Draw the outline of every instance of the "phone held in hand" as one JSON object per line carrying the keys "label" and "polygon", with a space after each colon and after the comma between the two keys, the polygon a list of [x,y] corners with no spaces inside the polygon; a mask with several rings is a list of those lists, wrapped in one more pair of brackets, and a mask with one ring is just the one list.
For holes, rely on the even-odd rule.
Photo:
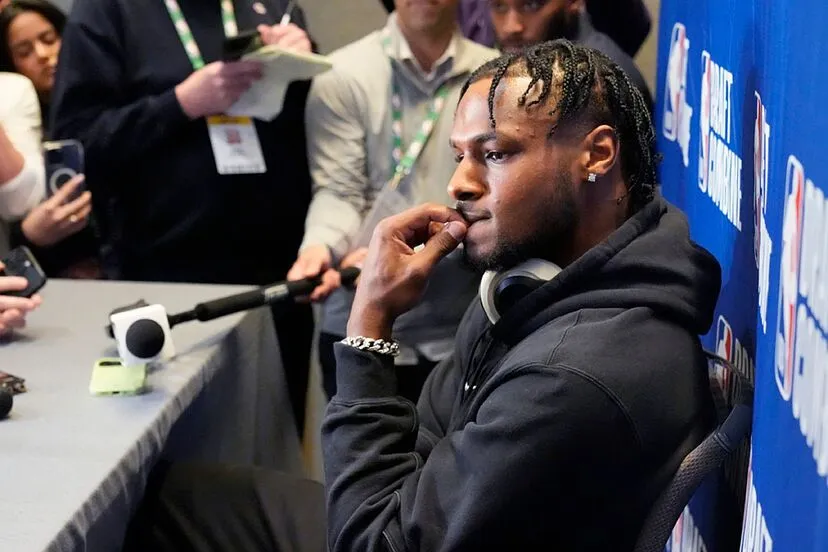
{"label": "phone held in hand", "polygon": [[32,253],[26,246],[20,246],[9,252],[2,260],[4,268],[0,273],[0,276],[19,276],[25,278],[28,283],[27,287],[23,290],[17,291],[6,291],[2,293],[5,295],[29,298],[40,290],[47,283],[47,278],[45,274]]}
{"label": "phone held in hand", "polygon": [[[43,143],[46,174],[47,196],[51,197],[74,176],[84,173],[84,150],[82,144],[76,140],[63,140],[61,141],[48,141]],[[80,196],[86,188],[85,184],[81,184],[69,199],[70,201]]]}
{"label": "phone held in hand", "polygon": [[234,36],[225,38],[223,49],[223,61],[228,62],[239,61],[244,55],[256,51],[264,46],[260,33],[256,30],[241,32]]}

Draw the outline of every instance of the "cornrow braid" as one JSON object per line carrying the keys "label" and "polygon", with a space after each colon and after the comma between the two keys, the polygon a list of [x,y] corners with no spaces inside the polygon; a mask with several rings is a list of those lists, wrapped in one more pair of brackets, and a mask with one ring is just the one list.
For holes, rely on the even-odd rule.
{"label": "cornrow braid", "polygon": [[[493,129],[496,125],[494,104],[496,89],[505,77],[530,77],[530,82],[518,101],[519,105],[527,108],[547,102],[554,93],[555,103],[549,114],[558,114],[549,132],[550,136],[563,124],[585,122],[597,125],[606,124],[614,128],[619,142],[621,167],[630,199],[630,210],[635,212],[653,199],[657,183],[656,166],[659,160],[655,147],[655,133],[645,99],[623,70],[599,51],[561,39],[534,45],[518,53],[508,53],[488,62],[473,72],[462,88],[460,98],[464,96],[470,85],[483,79],[492,78],[488,96],[489,120]],[[539,82],[542,87],[537,97],[527,104],[528,96]]]}

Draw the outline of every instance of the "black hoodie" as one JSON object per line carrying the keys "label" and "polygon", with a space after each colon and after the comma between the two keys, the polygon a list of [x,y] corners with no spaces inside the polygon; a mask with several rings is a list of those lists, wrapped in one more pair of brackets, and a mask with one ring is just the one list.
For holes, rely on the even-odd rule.
{"label": "black hoodie", "polygon": [[720,287],[720,268],[714,257],[690,241],[686,217],[659,197],[556,277],[512,307],[495,326],[490,324],[478,300],[471,306],[458,330],[455,354],[437,367],[428,380],[417,407],[396,395],[395,373],[387,358],[337,344],[338,393],[329,405],[323,429],[329,544],[331,551],[390,550],[397,552],[459,550],[630,551],[649,507],[685,455],[709,430],[714,419],[705,360],[698,336],[709,329]]}

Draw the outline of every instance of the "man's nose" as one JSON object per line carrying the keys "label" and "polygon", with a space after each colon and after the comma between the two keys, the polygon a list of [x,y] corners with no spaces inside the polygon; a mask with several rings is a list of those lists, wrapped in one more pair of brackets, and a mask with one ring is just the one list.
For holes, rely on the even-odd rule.
{"label": "man's nose", "polygon": [[479,199],[485,194],[486,186],[479,178],[474,170],[467,161],[461,161],[458,165],[448,185],[448,193],[455,201],[470,201]]}
{"label": "man's nose", "polygon": [[504,33],[508,36],[512,37],[517,36],[522,36],[525,30],[525,26],[521,15],[517,10],[511,9],[506,13],[504,27]]}

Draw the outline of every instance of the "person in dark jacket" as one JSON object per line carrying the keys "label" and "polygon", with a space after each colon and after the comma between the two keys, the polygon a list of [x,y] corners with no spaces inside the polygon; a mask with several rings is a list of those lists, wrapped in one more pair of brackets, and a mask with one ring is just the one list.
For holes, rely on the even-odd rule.
{"label": "person in dark jacket", "polygon": [[582,0],[555,0],[539,4],[524,0],[492,0],[489,4],[489,13],[493,26],[498,47],[504,51],[515,51],[543,41],[563,38],[599,50],[626,71],[629,77],[642,93],[650,110],[652,110],[652,96],[647,84],[631,56],[624,51],[612,38],[594,27],[591,13],[585,8],[589,4]]}
{"label": "person in dark jacket", "polygon": [[[264,42],[299,51],[311,51],[302,11],[287,0],[177,0],[142,2],[131,0],[86,0],[75,3],[64,31],[62,48],[52,100],[54,138],[79,138],[86,150],[87,182],[92,191],[95,211],[105,222],[104,235],[113,258],[106,263],[117,267],[115,278],[131,280],[263,285],[284,279],[298,251],[311,192],[304,137],[304,108],[309,82],[292,82],[285,95],[282,110],[272,121],[220,118],[262,73],[261,65],[246,61],[223,61],[225,37],[258,29]],[[298,431],[302,434],[312,334],[311,306],[292,304],[276,312],[275,323]],[[291,24],[278,24],[291,4]]]}
{"label": "person in dark jacket", "polygon": [[[651,28],[651,17],[643,0],[586,0],[586,9],[597,31],[607,34],[630,58],[635,56],[648,36]],[[459,19],[463,34],[471,40],[487,46],[495,46],[496,38],[489,11],[490,5],[500,3],[500,0],[460,0]],[[570,0],[521,0],[521,11],[528,13],[535,13],[559,6],[561,2],[566,2]],[[392,6],[389,11],[393,10],[393,1]]]}
{"label": "person in dark jacket", "polygon": [[[327,519],[322,518],[322,490],[275,473],[181,464],[170,467],[156,478],[130,534],[138,549],[171,550],[174,544],[194,550],[323,550],[456,551],[499,550],[631,551],[648,510],[683,458],[711,429],[714,417],[705,357],[697,335],[708,332],[722,281],[715,257],[691,241],[686,217],[656,192],[654,130],[642,96],[618,66],[598,52],[563,40],[540,44],[482,65],[470,78],[457,107],[451,142],[459,164],[449,186],[458,208],[426,204],[384,220],[375,231],[363,267],[345,341],[336,345],[338,386],[323,425]],[[556,277],[535,279],[522,296],[499,301],[495,314],[475,300],[458,329],[454,355],[435,367],[416,406],[398,395],[390,330],[396,317],[416,305],[436,264],[461,244],[468,260],[491,275],[534,262],[561,267]],[[317,534],[327,526],[327,542]]]}

